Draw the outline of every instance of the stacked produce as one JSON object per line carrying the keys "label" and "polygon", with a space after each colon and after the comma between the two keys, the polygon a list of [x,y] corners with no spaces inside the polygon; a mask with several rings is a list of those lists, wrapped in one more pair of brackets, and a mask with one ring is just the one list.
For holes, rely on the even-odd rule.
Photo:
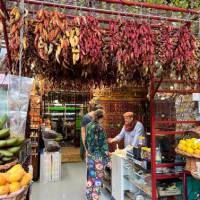
{"label": "stacked produce", "polygon": [[[158,69],[162,69],[169,74],[174,73],[185,78],[197,78],[198,68],[196,64],[198,60],[198,51],[195,52],[195,48],[198,48],[195,37],[191,31],[191,24],[187,23],[174,29],[164,23],[159,30],[152,27],[150,23],[145,22],[131,21],[127,19],[112,21],[108,29],[104,29],[96,18],[91,16],[81,17],[77,17],[73,19],[67,19],[66,14],[58,11],[59,10],[51,11],[42,9],[38,11],[35,16],[28,17],[27,12],[24,14],[19,12],[18,8],[13,8],[10,13],[10,22],[9,31],[11,40],[10,43],[10,49],[13,61],[15,65],[7,67],[13,72],[17,74],[19,57],[20,36],[19,31],[23,24],[24,29],[23,46],[23,65],[22,74],[26,76],[34,76],[38,75],[42,78],[45,78],[53,82],[53,85],[58,85],[62,88],[86,85],[103,84],[105,85],[118,84],[126,85],[133,82],[145,83],[149,80],[151,76],[156,74]],[[64,82],[67,85],[63,86]]]}
{"label": "stacked produce", "polygon": [[32,175],[30,173],[26,173],[22,166],[19,164],[18,164],[14,166],[9,170],[5,173],[0,173],[0,198],[2,194],[3,195],[8,195],[11,193],[17,192],[23,188],[27,187],[30,183],[32,179]]}
{"label": "stacked produce", "polygon": [[97,65],[100,63],[102,55],[102,51],[101,51],[103,46],[102,35],[100,28],[99,30],[98,21],[93,17],[90,16],[86,17],[82,17],[80,21],[80,48],[81,52],[80,53],[81,63],[84,65],[93,64]]}
{"label": "stacked produce", "polygon": [[191,155],[196,154],[196,155],[200,155],[200,140],[196,138],[192,138],[190,139],[184,139],[179,141],[178,148],[180,150]]}
{"label": "stacked produce", "polygon": [[20,137],[11,137],[10,134],[10,129],[8,128],[4,128],[5,123],[6,123],[8,118],[6,114],[1,117],[0,118],[0,165],[2,165],[13,161],[16,160],[18,152],[19,152],[22,144],[23,144],[24,140],[24,138]]}
{"label": "stacked produce", "polygon": [[45,61],[48,61],[51,55],[55,50],[55,57],[57,62],[60,63],[60,58],[62,54],[62,59],[66,64],[68,61],[68,57],[67,53],[69,44],[67,31],[68,33],[68,23],[66,19],[65,15],[57,11],[53,11],[53,12],[41,9],[37,12],[36,17],[36,21],[34,33],[35,35],[34,45],[41,59]]}
{"label": "stacked produce", "polygon": [[24,32],[25,33],[23,37],[23,47],[25,51],[27,49],[29,44],[28,45],[28,40],[26,32],[27,32],[28,25],[28,21],[27,16],[28,16],[28,12],[26,9],[26,13],[23,15],[22,15],[17,7],[14,7],[10,13],[10,48],[12,49],[11,53],[12,59],[16,61],[17,62],[19,58],[20,39],[20,30],[24,22],[26,24]]}
{"label": "stacked produce", "polygon": [[[194,53],[195,45],[195,39],[190,29],[191,25],[189,22],[187,23],[181,27],[177,33],[178,35],[178,44],[174,51],[174,66],[176,66],[176,70],[174,70],[178,73],[181,71],[183,75],[183,76],[188,76],[185,74],[189,73],[189,75],[194,72],[196,67],[195,52]],[[185,78],[187,77],[183,77]]]}
{"label": "stacked produce", "polygon": [[79,43],[80,31],[78,25],[79,27],[79,18],[78,18],[74,20],[74,24],[75,24],[70,31],[71,32],[66,32],[66,34],[69,39],[69,40],[71,47],[72,51],[72,55],[73,65],[76,65],[79,60],[80,56],[80,48]]}
{"label": "stacked produce", "polygon": [[121,77],[125,76],[125,80],[131,80],[136,79],[139,77],[143,77],[144,73],[146,75],[148,71],[151,72],[154,64],[154,51],[155,49],[153,32],[150,25],[145,22],[134,22],[125,20],[120,23],[116,23],[114,22],[110,24],[110,33],[111,39],[109,44],[111,53],[113,54],[118,64],[118,70]]}
{"label": "stacked produce", "polygon": [[176,39],[174,36],[174,32],[172,28],[168,26],[162,26],[161,30],[160,30],[156,36],[156,58],[160,64],[164,67],[165,67],[164,70],[169,70],[169,64],[170,66],[173,60],[173,50],[176,44]]}

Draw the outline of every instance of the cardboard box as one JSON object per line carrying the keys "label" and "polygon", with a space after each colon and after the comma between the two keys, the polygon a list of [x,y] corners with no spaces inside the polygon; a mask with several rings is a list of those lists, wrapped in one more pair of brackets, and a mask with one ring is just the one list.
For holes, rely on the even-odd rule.
{"label": "cardboard box", "polygon": [[61,180],[61,153],[59,152],[52,152],[54,153],[47,152],[43,152],[45,153],[41,154],[41,163],[40,172],[41,182],[48,182],[57,181]]}

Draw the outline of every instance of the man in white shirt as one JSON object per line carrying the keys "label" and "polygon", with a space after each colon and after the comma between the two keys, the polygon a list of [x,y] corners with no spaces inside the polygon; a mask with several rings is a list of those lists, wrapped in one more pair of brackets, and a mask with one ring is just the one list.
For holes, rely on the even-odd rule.
{"label": "man in white shirt", "polygon": [[134,120],[134,116],[133,112],[127,112],[123,114],[125,122],[125,123],[120,133],[114,138],[108,138],[108,143],[110,143],[110,144],[115,142],[119,142],[120,140],[124,139],[124,144],[126,148],[129,145],[136,147],[138,146],[138,141],[139,143],[138,137],[144,135],[144,128],[143,124],[135,119]]}

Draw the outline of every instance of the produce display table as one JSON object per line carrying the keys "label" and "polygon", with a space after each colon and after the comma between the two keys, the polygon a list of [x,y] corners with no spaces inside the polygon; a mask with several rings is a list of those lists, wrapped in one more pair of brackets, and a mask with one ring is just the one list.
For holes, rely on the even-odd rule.
{"label": "produce display table", "polygon": [[113,154],[112,157],[112,194],[113,198],[117,199],[118,200],[124,200],[124,191],[126,190],[130,190],[131,188],[131,184],[125,179],[124,175],[127,175],[127,172],[123,166],[124,166],[125,159],[117,155]]}
{"label": "produce display table", "polygon": [[30,186],[25,187],[27,188],[22,188],[22,189],[14,193],[9,194],[11,195],[5,196],[0,197],[0,200],[27,200],[27,196],[29,189]]}

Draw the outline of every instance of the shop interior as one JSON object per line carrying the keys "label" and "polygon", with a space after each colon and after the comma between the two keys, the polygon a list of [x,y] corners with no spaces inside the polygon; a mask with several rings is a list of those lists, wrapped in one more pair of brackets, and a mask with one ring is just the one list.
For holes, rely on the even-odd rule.
{"label": "shop interior", "polygon": [[[2,46],[0,68],[0,200],[53,200],[60,199],[81,200],[86,199],[85,194],[87,167],[87,156],[83,153],[82,132],[82,125],[84,116],[91,112],[94,105],[101,106],[105,113],[102,126],[106,134],[111,166],[105,166],[100,200],[200,200],[200,84],[199,80],[200,70],[199,8],[195,5],[191,8],[182,8],[172,3],[164,5],[142,2],[114,0],[82,1],[71,1],[1,0],[0,6]],[[124,113],[133,112],[135,122],[140,122],[144,128],[144,133],[137,137],[137,146],[126,145],[125,137],[119,142],[108,142],[119,134],[125,126]]]}

